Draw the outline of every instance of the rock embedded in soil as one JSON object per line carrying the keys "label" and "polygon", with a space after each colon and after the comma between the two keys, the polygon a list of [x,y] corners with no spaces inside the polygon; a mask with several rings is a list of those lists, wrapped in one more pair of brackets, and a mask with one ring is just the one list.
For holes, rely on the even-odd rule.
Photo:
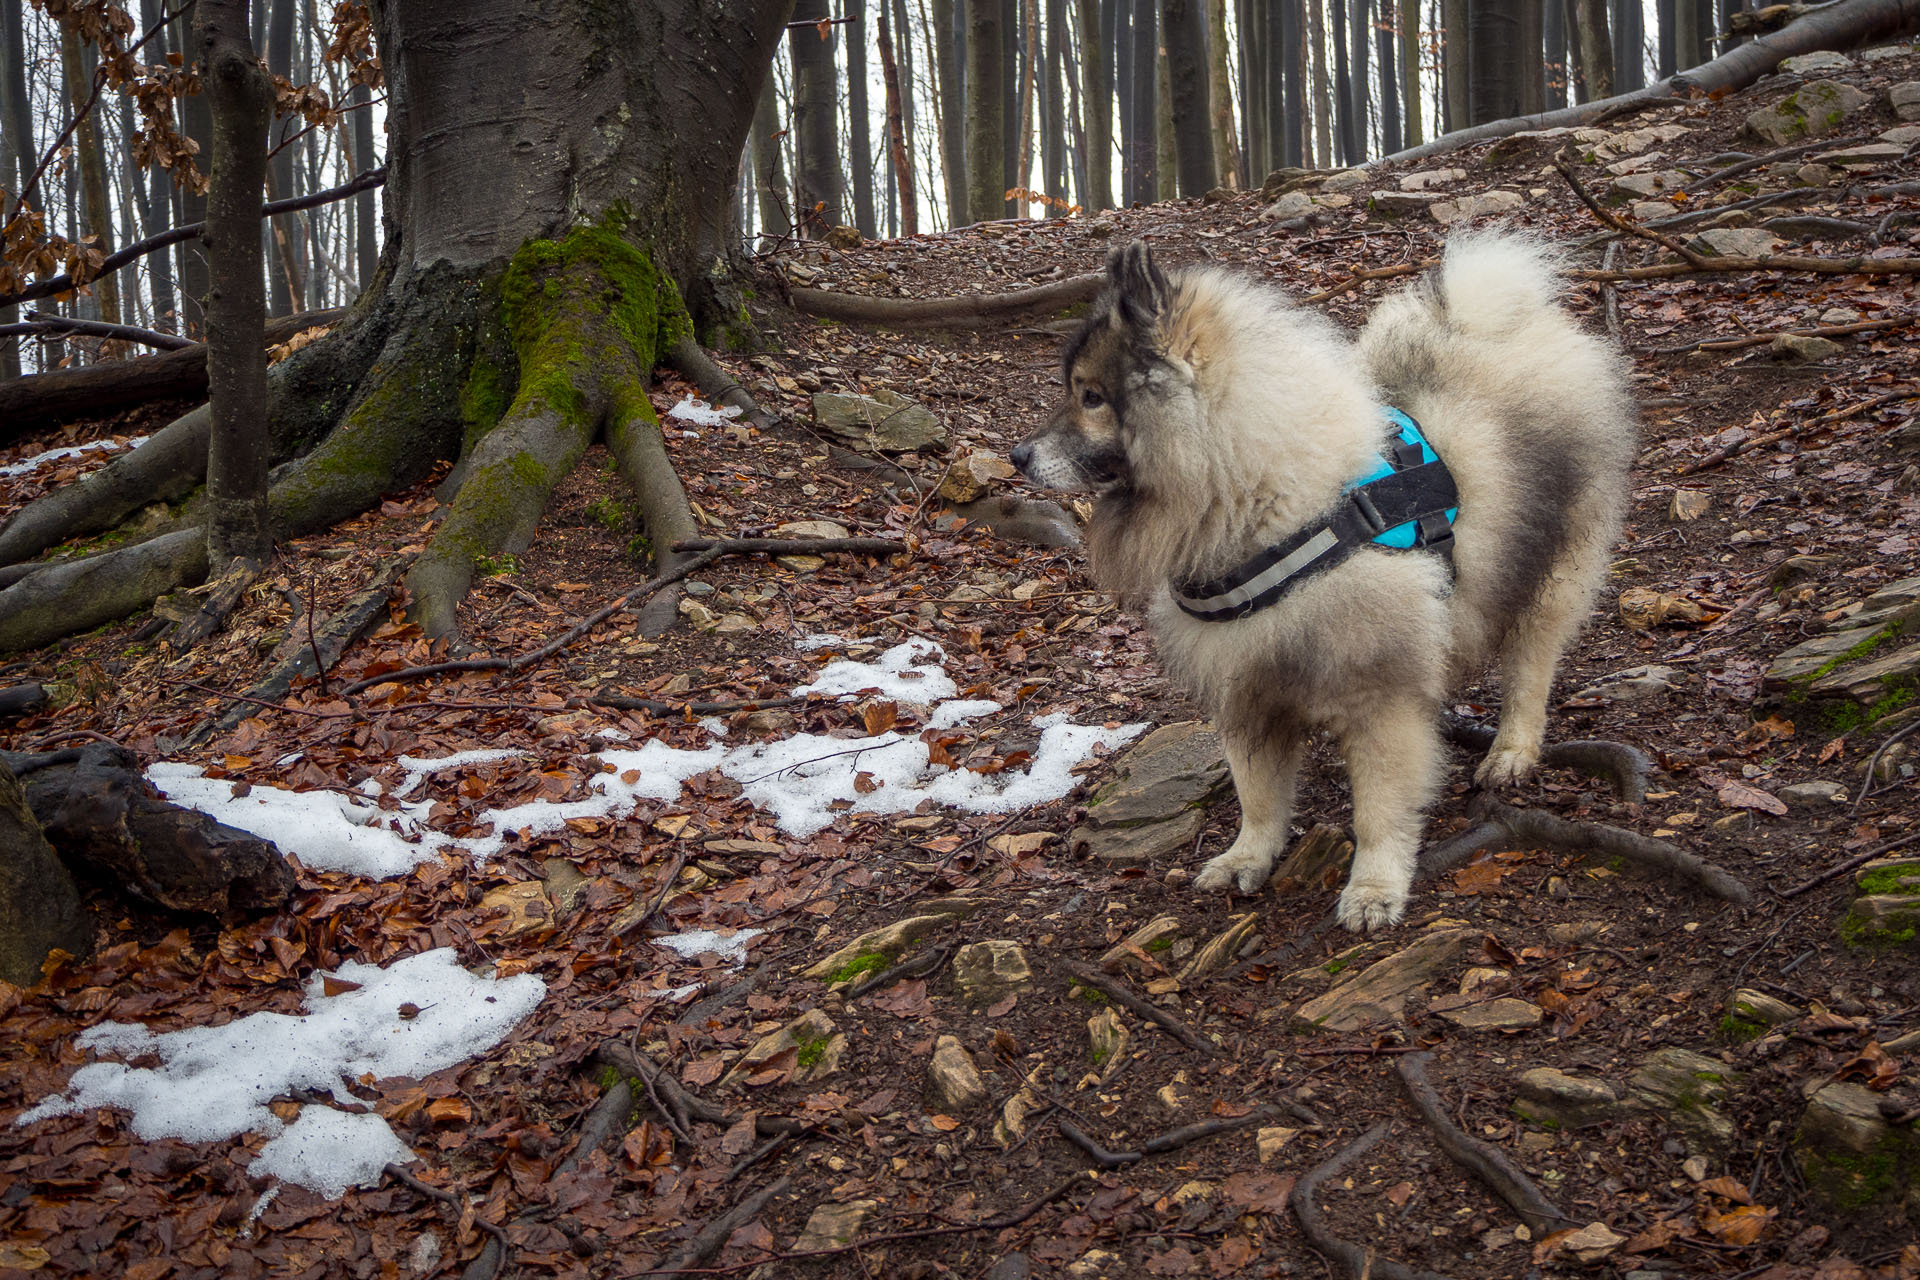
{"label": "rock embedded in soil", "polygon": [[898,960],[913,944],[950,923],[969,917],[984,904],[982,900],[955,897],[917,904],[918,914],[863,933],[801,972],[803,977],[835,983],[848,982],[886,967]]}
{"label": "rock embedded in soil", "polygon": [[1431,217],[1443,227],[1483,217],[1511,212],[1520,208],[1526,203],[1525,198],[1516,193],[1502,190],[1491,190],[1475,195],[1435,203],[1429,210]]}
{"label": "rock embedded in soil", "polygon": [[1914,948],[1920,937],[1920,896],[1908,894],[1888,894],[1868,893],[1855,898],[1839,924],[1840,935],[1847,945],[1871,949]]}
{"label": "rock embedded in soil", "polygon": [[1858,1083],[1842,1082],[1822,1086],[1809,1101],[1793,1137],[1793,1153],[1809,1188],[1838,1209],[1856,1210],[1878,1205],[1908,1206],[1916,1163],[1920,1161],[1920,1139],[1911,1123],[1893,1124],[1881,1112],[1880,1097]]}
{"label": "rock embedded in soil", "polygon": [[1457,168],[1440,168],[1442,169],[1421,171],[1400,175],[1399,184],[1403,191],[1424,192],[1435,186],[1463,180],[1468,176],[1465,170]]}
{"label": "rock embedded in soil", "polygon": [[1256,1154],[1261,1164],[1268,1164],[1278,1157],[1284,1149],[1302,1130],[1295,1128],[1274,1126],[1257,1128],[1256,1133]]}
{"label": "rock embedded in soil", "polygon": [[1575,700],[1594,700],[1619,703],[1641,702],[1671,692],[1680,673],[1675,668],[1659,665],[1642,665],[1611,674],[1572,695]]}
{"label": "rock embedded in soil", "polygon": [[960,460],[946,472],[939,486],[938,495],[948,502],[971,503],[985,497],[994,486],[1012,478],[1016,474],[1010,463],[990,453],[975,452]]}
{"label": "rock embedded in soil", "polygon": [[995,1122],[993,1133],[994,1140],[1003,1148],[1011,1146],[1026,1135],[1028,1118],[1047,1105],[1043,1092],[1047,1068],[1042,1064],[1037,1066],[1026,1076],[1020,1089],[1003,1104],[1001,1115]]}
{"label": "rock embedded in soil", "polygon": [[1112,1076],[1125,1059],[1130,1043],[1130,1032],[1115,1010],[1107,1007],[1088,1019],[1089,1047],[1090,1057],[1102,1080]]}
{"label": "rock embedded in soil", "polygon": [[1150,958],[1172,951],[1175,941],[1186,929],[1180,917],[1168,913],[1156,917],[1139,927],[1103,954],[1099,962],[1101,967],[1111,972],[1119,972],[1130,962],[1136,966],[1140,965],[1140,955],[1144,954]]}
{"label": "rock embedded in soil", "polygon": [[1456,926],[1432,928],[1412,945],[1382,959],[1299,1007],[1293,1016],[1294,1025],[1303,1030],[1341,1033],[1402,1019],[1408,998],[1429,986],[1441,969],[1453,962],[1470,943],[1482,935],[1480,930]]}
{"label": "rock embedded in soil", "polygon": [[1438,1011],[1440,1017],[1465,1030],[1523,1030],[1538,1026],[1543,1016],[1543,1010],[1533,1002],[1511,997],[1502,997]]}
{"label": "rock embedded in soil", "polygon": [[988,1091],[971,1058],[956,1037],[942,1034],[937,1040],[928,1069],[925,1097],[928,1106],[933,1112],[956,1115],[969,1111],[987,1101]]}
{"label": "rock embedded in soil", "polygon": [[1920,81],[1910,81],[1892,85],[1888,92],[1889,103],[1896,117],[1903,121],[1920,121]]}
{"label": "rock embedded in soil", "polygon": [[1231,919],[1226,928],[1203,946],[1177,976],[1184,983],[1198,980],[1226,967],[1236,957],[1258,925],[1259,914],[1251,912]]}
{"label": "rock embedded in soil", "polygon": [[1671,1048],[1658,1051],[1643,1062],[1629,1082],[1629,1096],[1636,1105],[1660,1115],[1693,1153],[1722,1154],[1730,1148],[1736,1128],[1723,1109],[1740,1080],[1740,1074],[1718,1060],[1685,1049]]}
{"label": "rock embedded in soil", "polygon": [[817,392],[811,399],[817,425],[825,432],[866,451],[897,454],[922,450],[943,450],[949,434],[929,410],[918,403],[891,390],[881,389],[868,396]]}
{"label": "rock embedded in soil", "polygon": [[1781,239],[1765,229],[1754,227],[1728,227],[1714,228],[1700,232],[1689,245],[1694,251],[1710,257],[1761,258],[1771,255],[1782,243]]}
{"label": "rock embedded in soil", "polygon": [[1781,59],[1777,67],[1779,73],[1806,76],[1816,76],[1826,73],[1843,73],[1855,70],[1857,65],[1854,60],[1841,53],[1828,50],[1823,50]]}
{"label": "rock embedded in soil", "polygon": [[1516,1078],[1517,1094],[1513,1110],[1526,1119],[1552,1128],[1581,1128],[1619,1119],[1626,1112],[1615,1091],[1603,1082],[1570,1075],[1553,1068],[1534,1068],[1521,1072]]}
{"label": "rock embedded in soil", "polygon": [[1809,364],[1832,358],[1844,350],[1841,344],[1822,337],[1790,334],[1778,334],[1768,344],[1768,355],[1778,362],[1793,364]]}
{"label": "rock embedded in soil", "polygon": [[1033,983],[1032,971],[1023,948],[1011,940],[986,940],[962,946],[954,955],[953,966],[955,985],[963,1001],[972,1006],[981,1007],[993,1004],[1007,997],[1031,990]]}
{"label": "rock embedded in soil", "polygon": [[1069,838],[1070,847],[1086,846],[1095,857],[1114,865],[1140,865],[1188,848],[1207,820],[1207,810],[1230,791],[1230,777],[1220,740],[1210,727],[1199,721],[1170,724],[1153,731],[1118,759],[1115,777],[1095,791],[1088,803],[1086,821]]}
{"label": "rock embedded in soil", "polygon": [[1277,893],[1296,892],[1302,889],[1333,889],[1343,881],[1353,852],[1353,845],[1343,830],[1326,824],[1315,824],[1292,848],[1270,878],[1269,884]]}
{"label": "rock embedded in soil", "polygon": [[1802,1016],[1803,1011],[1790,1003],[1760,991],[1744,988],[1733,991],[1728,1003],[1728,1019],[1754,1027],[1773,1027],[1793,1022]]}
{"label": "rock embedded in soil", "polygon": [[879,1202],[871,1199],[860,1199],[838,1204],[821,1204],[814,1209],[793,1248],[796,1253],[843,1247],[855,1239]]}
{"label": "rock embedded in soil", "polygon": [[1292,191],[1283,194],[1270,204],[1260,217],[1262,221],[1285,221],[1304,216],[1312,211],[1314,204],[1313,197],[1304,191]]}
{"label": "rock embedded in soil", "polygon": [[1668,520],[1675,522],[1691,522],[1704,516],[1711,506],[1711,496],[1704,491],[1676,488],[1671,495],[1668,512]]}
{"label": "rock embedded in soil", "polygon": [[1799,141],[1821,137],[1833,132],[1852,114],[1867,106],[1870,100],[1867,94],[1849,84],[1828,79],[1819,79],[1804,84],[1775,103],[1750,114],[1744,123],[1744,132],[1775,147],[1783,147]]}
{"label": "rock embedded in soil", "polygon": [[793,1081],[803,1083],[821,1080],[836,1071],[847,1047],[847,1039],[823,1011],[812,1008],[778,1030],[763,1037],[745,1052],[723,1078],[722,1084],[735,1082],[790,1050],[796,1053]]}
{"label": "rock embedded in soil", "polygon": [[1806,810],[1827,810],[1844,803],[1850,798],[1846,785],[1830,780],[1809,780],[1780,787],[1774,794],[1791,809]]}

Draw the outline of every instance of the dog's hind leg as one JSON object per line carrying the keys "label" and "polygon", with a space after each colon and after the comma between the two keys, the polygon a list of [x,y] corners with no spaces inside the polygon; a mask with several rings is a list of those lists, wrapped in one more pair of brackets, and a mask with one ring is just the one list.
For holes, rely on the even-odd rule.
{"label": "dog's hind leg", "polygon": [[1210,860],[1195,879],[1195,887],[1201,891],[1233,890],[1252,895],[1262,888],[1288,838],[1298,771],[1305,739],[1281,732],[1255,737],[1229,732],[1222,735],[1231,772],[1242,810],[1241,832],[1227,851]]}
{"label": "dog's hind leg", "polygon": [[1523,780],[1537,765],[1544,737],[1548,699],[1557,664],[1578,633],[1592,600],[1602,564],[1550,579],[1540,597],[1513,622],[1500,651],[1501,698],[1498,729],[1494,742],[1475,772],[1475,781],[1484,786],[1499,786]]}
{"label": "dog's hind leg", "polygon": [[1335,912],[1341,925],[1358,932],[1396,923],[1402,918],[1412,882],[1423,823],[1423,811],[1437,789],[1441,773],[1442,750],[1433,708],[1422,699],[1401,698],[1385,704],[1350,725],[1341,738],[1352,787],[1356,850],[1350,875]]}

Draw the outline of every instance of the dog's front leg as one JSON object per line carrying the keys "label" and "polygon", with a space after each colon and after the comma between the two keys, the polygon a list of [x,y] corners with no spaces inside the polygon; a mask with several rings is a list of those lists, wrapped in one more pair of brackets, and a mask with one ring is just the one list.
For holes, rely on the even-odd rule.
{"label": "dog's front leg", "polygon": [[1400,922],[1404,913],[1417,860],[1424,810],[1436,790],[1440,774],[1441,746],[1432,708],[1423,701],[1401,700],[1387,703],[1350,728],[1342,741],[1352,787],[1356,849],[1349,879],[1335,910],[1340,924],[1359,932]]}
{"label": "dog's front leg", "polygon": [[1260,891],[1288,838],[1297,774],[1305,740],[1292,734],[1278,732],[1259,737],[1233,733],[1223,734],[1228,762],[1243,812],[1239,836],[1226,852],[1210,860],[1195,879],[1195,887],[1203,891],[1232,890],[1250,894]]}

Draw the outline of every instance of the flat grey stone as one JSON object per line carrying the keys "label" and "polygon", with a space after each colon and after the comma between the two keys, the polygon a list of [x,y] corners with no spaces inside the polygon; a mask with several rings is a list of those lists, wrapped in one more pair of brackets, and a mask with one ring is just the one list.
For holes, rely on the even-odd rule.
{"label": "flat grey stone", "polygon": [[1420,213],[1428,210],[1446,198],[1442,193],[1416,190],[1376,190],[1370,196],[1371,203],[1378,210],[1394,213]]}
{"label": "flat grey stone", "polygon": [[1282,221],[1304,216],[1314,208],[1313,197],[1305,191],[1296,190],[1282,194],[1261,215],[1263,221]]}
{"label": "flat grey stone", "polygon": [[814,1209],[793,1248],[797,1253],[843,1247],[859,1236],[861,1228],[878,1204],[878,1200],[862,1199],[839,1204],[822,1204]]}
{"label": "flat grey stone", "polygon": [[1903,1204],[1910,1193],[1915,1155],[1920,1153],[1912,1125],[1893,1126],[1880,1112],[1880,1097],[1858,1083],[1842,1082],[1824,1085],[1810,1100],[1792,1139],[1794,1155],[1809,1186],[1828,1203],[1856,1211],[1872,1204]]}
{"label": "flat grey stone", "polygon": [[1848,116],[1869,105],[1868,95],[1852,85],[1828,79],[1819,79],[1806,83],[1774,104],[1749,115],[1743,127],[1748,133],[1775,146],[1785,146],[1798,141],[1820,137],[1835,131]]}
{"label": "flat grey stone", "polygon": [[869,396],[817,392],[811,399],[817,424],[827,433],[870,451],[893,453],[945,448],[947,431],[927,408],[891,390],[882,389]]}
{"label": "flat grey stone", "polygon": [[1856,897],[1839,924],[1842,939],[1852,945],[1874,949],[1902,948],[1912,950],[1920,939],[1920,896],[1901,894],[1874,894]]}
{"label": "flat grey stone", "polygon": [[1093,855],[1111,863],[1148,862],[1189,843],[1205,822],[1207,809],[1230,791],[1230,775],[1219,738],[1207,724],[1194,721],[1161,726],[1124,754],[1117,763],[1117,776],[1094,792],[1088,803],[1086,823],[1075,830],[1068,843],[1073,847],[1086,846]]}
{"label": "flat grey stone", "polygon": [[1593,700],[1620,703],[1640,702],[1660,696],[1672,689],[1679,674],[1675,668],[1657,665],[1643,665],[1612,674],[1573,695],[1576,700]]}
{"label": "flat grey stone", "polygon": [[1889,103],[1898,119],[1904,121],[1920,121],[1920,81],[1910,81],[1892,85],[1888,92]]}
{"label": "flat grey stone", "polygon": [[1520,208],[1526,203],[1525,198],[1516,193],[1502,190],[1491,190],[1473,196],[1434,203],[1429,211],[1434,220],[1443,226],[1512,211]]}
{"label": "flat grey stone", "polygon": [[1862,893],[1877,894],[1894,893],[1920,895],[1920,858],[1890,858],[1874,860],[1857,869],[1853,877],[1857,889]]}
{"label": "flat grey stone", "polygon": [[926,1104],[936,1113],[959,1115],[984,1103],[988,1097],[988,1091],[973,1062],[957,1038],[950,1035],[943,1035],[938,1038],[929,1064],[925,1092]]}
{"label": "flat grey stone", "polygon": [[963,1001],[972,1006],[990,1005],[1007,996],[1032,989],[1033,975],[1023,948],[1011,940],[987,940],[962,946],[954,955],[953,966],[956,987]]}
{"label": "flat grey stone", "polygon": [[1615,1091],[1604,1082],[1571,1075],[1552,1068],[1534,1068],[1521,1072],[1516,1078],[1517,1094],[1513,1109],[1525,1118],[1550,1127],[1577,1128],[1606,1122],[1624,1115],[1625,1111]]}
{"label": "flat grey stone", "polygon": [[1904,158],[1905,147],[1892,142],[1876,141],[1816,154],[1812,162],[1843,167],[1854,166],[1875,167],[1900,161]]}
{"label": "flat grey stone", "polygon": [[1442,169],[1420,171],[1403,175],[1399,178],[1399,185],[1403,191],[1416,192],[1424,192],[1435,186],[1466,179],[1467,175],[1465,170],[1457,168],[1440,168]]}
{"label": "flat grey stone", "polygon": [[1430,984],[1441,968],[1453,962],[1469,943],[1482,933],[1469,927],[1432,929],[1410,946],[1382,959],[1318,997],[1306,1002],[1294,1013],[1294,1025],[1301,1029],[1340,1033],[1402,1018],[1408,998]]}
{"label": "flat grey stone", "polygon": [[1738,1073],[1719,1061],[1685,1049],[1671,1048],[1655,1052],[1638,1069],[1629,1082],[1629,1097],[1637,1104],[1661,1115],[1693,1153],[1720,1154],[1728,1149],[1736,1132],[1733,1122],[1722,1111],[1740,1077]]}
{"label": "flat grey stone", "polygon": [[1768,1026],[1777,1026],[1797,1020],[1804,1012],[1792,1004],[1760,991],[1742,988],[1735,991],[1727,1004],[1729,1016],[1740,1021]]}
{"label": "flat grey stone", "polygon": [[1813,335],[1800,335],[1783,333],[1775,336],[1768,345],[1769,354],[1775,359],[1785,363],[1813,363],[1833,357],[1843,350],[1842,344],[1829,339]]}
{"label": "flat grey stone", "polygon": [[1538,1026],[1543,1019],[1543,1010],[1531,1001],[1512,997],[1500,997],[1456,1008],[1441,1010],[1438,1016],[1464,1030],[1522,1030]]}
{"label": "flat grey stone", "polygon": [[1857,69],[1854,60],[1842,54],[1832,51],[1823,50],[1782,59],[1776,69],[1782,73],[1804,75],[1821,75],[1827,73],[1843,73]]}
{"label": "flat grey stone", "polygon": [[1880,658],[1846,665],[1814,681],[1808,692],[1815,697],[1846,696],[1863,705],[1872,705],[1886,695],[1890,685],[1908,684],[1920,678],[1920,644],[1910,644]]}
{"label": "flat grey stone", "polygon": [[1611,192],[1617,196],[1645,200],[1668,194],[1686,186],[1690,180],[1687,175],[1676,170],[1663,170],[1650,173],[1644,172],[1628,174],[1615,178],[1610,187]]}
{"label": "flat grey stone", "polygon": [[1697,252],[1714,257],[1735,257],[1758,258],[1770,256],[1782,242],[1780,238],[1762,228],[1750,227],[1720,227],[1703,231],[1696,236],[1690,246]]}
{"label": "flat grey stone", "polygon": [[1775,792],[1776,796],[1791,809],[1827,810],[1848,800],[1849,792],[1844,784],[1828,780],[1809,780],[1783,786]]}
{"label": "flat grey stone", "polygon": [[1770,664],[1766,678],[1770,684],[1785,685],[1813,677],[1848,652],[1873,639],[1880,632],[1878,627],[1868,626],[1827,633],[1810,639],[1783,652]]}
{"label": "flat grey stone", "polygon": [[1907,124],[1893,127],[1878,134],[1878,141],[1898,145],[1904,149],[1920,141],[1920,125]]}

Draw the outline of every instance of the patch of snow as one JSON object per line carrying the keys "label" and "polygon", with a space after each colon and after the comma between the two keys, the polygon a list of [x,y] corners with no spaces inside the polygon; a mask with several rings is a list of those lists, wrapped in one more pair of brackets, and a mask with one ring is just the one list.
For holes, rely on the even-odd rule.
{"label": "patch of snow", "polygon": [[[954,696],[958,690],[939,663],[944,654],[937,644],[916,638],[885,651],[876,662],[866,663],[843,659],[828,664],[813,682],[793,690],[794,697],[812,694],[851,696],[867,692],[924,706]],[[915,662],[924,657],[932,661]]]}
{"label": "patch of snow", "polygon": [[932,729],[942,729],[955,727],[968,720],[1002,711],[1002,703],[986,700],[966,700],[956,699],[941,703],[934,707],[928,721],[928,727]]}
{"label": "patch of snow", "polygon": [[[94,441],[52,449],[16,463],[0,466],[0,479],[30,473],[47,464],[102,450],[118,448],[118,444],[111,439]],[[139,435],[127,440],[128,452],[145,443],[148,437]]]}
{"label": "patch of snow", "polygon": [[795,643],[797,648],[802,651],[810,651],[822,648],[846,646],[849,642],[843,637],[828,633],[814,633],[800,637]]}
{"label": "patch of snow", "polygon": [[[111,1060],[88,1063],[73,1074],[63,1095],[51,1096],[18,1117],[17,1125],[102,1107],[127,1110],[137,1136],[206,1142],[255,1130],[273,1138],[254,1168],[331,1196],[377,1180],[386,1163],[410,1161],[412,1154],[378,1115],[349,1115],[321,1106],[306,1107],[290,1128],[267,1108],[272,1098],[306,1089],[351,1101],[348,1082],[364,1075],[422,1077],[484,1052],[500,1042],[543,999],[546,984],[530,973],[492,981],[465,971],[450,947],[395,960],[385,968],[349,961],[332,975],[316,974],[305,986],[305,1015],[258,1013],[219,1025],[156,1034],[136,1023],[102,1023],[77,1037],[79,1047],[132,1059],[153,1054],[160,1066],[133,1068]],[[355,989],[327,997],[324,983],[329,976],[359,985]],[[410,1019],[400,1012],[409,1003],[418,1010]]]}
{"label": "patch of snow", "polygon": [[[652,943],[672,950],[686,959],[691,959],[703,953],[712,953],[731,967],[737,968],[744,964],[748,942],[765,933],[764,929],[742,928],[725,935],[712,930],[699,930],[649,939]],[[697,988],[679,988],[668,995],[691,991]]]}
{"label": "patch of snow", "polygon": [[742,409],[731,406],[716,408],[689,395],[668,410],[668,416],[675,420],[701,427],[725,425],[741,415]]}
{"label": "patch of snow", "polygon": [[710,716],[701,719],[696,722],[698,726],[714,736],[724,738],[728,732],[728,727],[724,721],[717,717]]}
{"label": "patch of snow", "polygon": [[424,758],[402,755],[396,762],[405,772],[405,778],[394,794],[405,795],[415,790],[427,776],[471,764],[481,764],[521,758],[524,752],[506,749],[474,749],[436,758]]}

